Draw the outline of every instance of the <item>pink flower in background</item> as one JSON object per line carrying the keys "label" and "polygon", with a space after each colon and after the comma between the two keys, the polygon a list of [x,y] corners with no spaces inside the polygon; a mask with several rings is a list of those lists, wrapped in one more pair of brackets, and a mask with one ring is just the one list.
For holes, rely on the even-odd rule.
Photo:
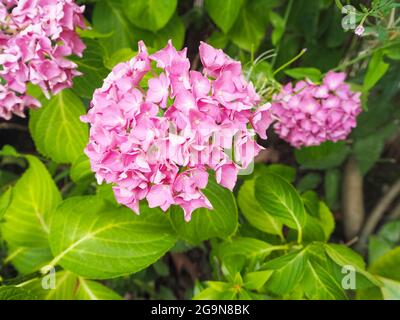
{"label": "pink flower in background", "polygon": [[72,86],[72,78],[80,74],[77,70],[77,65],[65,58],[73,54],[81,56],[85,47],[75,31],[76,27],[85,28],[83,14],[84,6],[79,7],[71,0],[23,0],[19,1],[7,0],[0,0],[0,80],[4,81],[0,89],[0,118],[10,119],[13,113],[24,118],[24,111],[26,107],[40,107],[40,103],[26,93],[28,82],[39,86],[48,98],[51,94],[56,94],[63,89]]}
{"label": "pink flower in background", "polygon": [[[190,63],[186,55],[186,49],[178,52],[170,42],[162,49],[152,55],[148,54],[143,42],[139,42],[139,54],[130,61],[116,65],[104,82],[103,86],[95,91],[90,109],[82,120],[91,124],[90,140],[85,150],[99,183],[103,181],[113,184],[114,193],[118,202],[127,206],[139,214],[139,201],[146,199],[150,207],[159,207],[165,211],[172,205],[178,205],[183,209],[185,220],[190,220],[193,210],[203,207],[211,209],[212,205],[202,191],[207,185],[211,172],[215,171],[215,180],[223,186],[233,190],[239,170],[247,167],[262,148],[255,141],[255,135],[251,126],[264,138],[266,130],[271,122],[268,104],[257,110],[260,99],[251,83],[247,82],[242,75],[240,63],[230,58],[224,53],[204,43],[200,44],[200,57],[204,67],[203,72],[190,71]],[[141,82],[145,74],[151,71],[153,76],[145,83]],[[156,70],[151,70],[151,61],[156,61]]]}
{"label": "pink flower in background", "polygon": [[358,25],[360,26],[357,26],[355,30],[355,34],[358,36],[362,36],[365,32],[365,29],[363,25]]}
{"label": "pink flower in background", "polygon": [[277,120],[273,128],[281,138],[297,148],[304,146],[309,146],[318,145],[326,141],[337,141],[346,139],[350,132],[356,125],[356,119],[361,110],[360,93],[351,91],[349,85],[344,82],[347,74],[332,72],[327,73],[323,80],[322,84],[316,85],[309,81],[300,81],[294,86],[290,83],[283,87],[280,93],[274,97],[274,101],[272,105],[271,112]]}

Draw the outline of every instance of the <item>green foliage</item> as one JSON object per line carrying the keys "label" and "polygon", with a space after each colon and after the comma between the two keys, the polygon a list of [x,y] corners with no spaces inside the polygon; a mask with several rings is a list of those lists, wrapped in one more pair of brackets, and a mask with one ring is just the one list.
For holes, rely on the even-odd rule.
{"label": "green foliage", "polygon": [[175,206],[171,207],[170,212],[170,217],[171,223],[180,238],[197,245],[200,242],[214,237],[225,238],[229,237],[236,232],[238,216],[236,202],[231,192],[217,184],[216,182],[210,179],[206,189],[204,191],[205,196],[209,199],[214,209],[210,210],[204,208],[200,208],[194,211],[189,222],[185,222],[182,208]]}
{"label": "green foliage", "polygon": [[265,210],[282,222],[284,224],[299,231],[299,238],[306,221],[306,213],[301,199],[293,187],[284,179],[278,175],[271,173],[267,174],[257,178],[255,184],[255,190],[256,198]]}
{"label": "green foliage", "polygon": [[228,0],[223,2],[218,0],[206,0],[205,5],[206,9],[210,16],[218,27],[225,33],[229,31],[238,17],[240,13],[244,0]]}
{"label": "green foliage", "polygon": [[88,140],[88,125],[80,121],[79,117],[85,113],[85,109],[80,99],[71,91],[64,90],[49,100],[41,99],[42,107],[38,110],[31,113],[29,125],[31,134],[37,148],[40,153],[58,163],[72,163],[81,155]]}
{"label": "green foliage", "polygon": [[135,26],[155,32],[164,27],[170,19],[174,13],[177,5],[177,0],[151,0],[147,1],[135,0],[127,0],[123,2],[124,9],[128,18]]}
{"label": "green foliage", "polygon": [[[26,156],[29,167],[20,179],[12,189],[12,198],[4,215],[4,221],[1,225],[2,238],[10,245],[9,260],[18,259],[15,265],[21,272],[26,273],[34,271],[37,268],[50,260],[48,239],[50,215],[61,201],[61,196],[46,168],[36,157],[30,156]],[[24,254],[25,258],[22,260],[20,254]]]}
{"label": "green foliage", "polygon": [[176,238],[167,218],[159,209],[150,209],[145,206],[141,206],[141,216],[136,216],[127,208],[113,208],[106,202],[95,196],[88,197],[71,198],[64,201],[54,213],[50,226],[49,241],[54,258],[50,264],[59,264],[66,269],[86,278],[102,279],[111,278],[139,271],[158,260],[161,256],[175,244]]}
{"label": "green foliage", "polygon": [[315,68],[294,68],[292,69],[285,70],[285,73],[289,76],[295,79],[309,79],[314,82],[317,83],[321,81],[322,76],[321,71]]}
{"label": "green foliage", "polygon": [[341,165],[347,157],[350,152],[350,148],[346,146],[345,142],[326,142],[318,146],[307,147],[300,149],[295,149],[295,155],[296,159],[301,166],[308,169],[320,169],[322,170],[336,167]]}

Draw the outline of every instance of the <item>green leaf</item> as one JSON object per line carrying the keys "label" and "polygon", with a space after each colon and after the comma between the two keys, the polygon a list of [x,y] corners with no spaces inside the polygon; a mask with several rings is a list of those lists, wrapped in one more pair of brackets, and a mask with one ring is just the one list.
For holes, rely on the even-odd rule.
{"label": "green leaf", "polygon": [[247,273],[244,278],[244,287],[250,290],[257,290],[261,289],[274,272],[270,270],[265,270],[267,271],[258,271]]}
{"label": "green leaf", "polygon": [[95,281],[87,280],[79,277],[78,287],[75,298],[77,300],[120,300],[123,298],[112,290],[101,284]]}
{"label": "green leaf", "polygon": [[399,127],[393,123],[388,125],[368,136],[356,140],[354,144],[354,153],[359,167],[362,174],[366,174],[373,166],[379,159],[384,148],[385,144],[385,140],[393,134]]}
{"label": "green leaf", "polygon": [[231,283],[211,281],[210,281],[206,283],[210,287],[203,290],[197,294],[193,297],[193,300],[231,300],[236,299],[238,291],[239,290],[235,289]]}
{"label": "green leaf", "polygon": [[76,183],[81,183],[93,179],[94,175],[92,171],[91,171],[89,158],[84,154],[81,155],[81,156],[77,158],[75,162],[72,164],[70,172],[71,179]]}
{"label": "green leaf", "polygon": [[270,261],[266,263],[263,267],[263,269],[268,270],[273,270],[273,273],[269,279],[266,285],[267,289],[276,294],[281,295],[287,294],[294,289],[294,288],[301,280],[303,276],[307,259],[306,250],[299,250],[301,251],[294,252],[281,256]]}
{"label": "green leaf", "polygon": [[216,48],[224,49],[228,43],[229,39],[228,39],[227,35],[226,35],[219,31],[214,31],[211,35],[207,40],[207,43]]}
{"label": "green leaf", "polygon": [[153,263],[166,253],[175,244],[176,239],[167,217],[159,209],[150,209],[142,204],[141,209],[141,215],[137,216],[130,210],[126,208],[117,208],[95,196],[69,198],[64,201],[53,214],[50,229],[49,241],[54,258],[52,264],[59,264],[64,268],[86,278],[106,279],[136,272],[141,270]]}
{"label": "green leaf", "polygon": [[284,71],[287,75],[293,78],[298,80],[303,79],[309,79],[315,83],[319,83],[322,79],[322,75],[321,71],[315,68],[292,68],[294,69],[289,69]]}
{"label": "green leaf", "polygon": [[96,29],[97,30],[103,33],[108,33],[112,32],[112,36],[101,40],[100,42],[104,45],[108,52],[111,54],[121,48],[132,48],[133,40],[133,32],[130,23],[124,15],[125,9],[120,0],[101,0],[96,2],[93,13],[93,24]]}
{"label": "green leaf", "polygon": [[303,203],[299,195],[292,185],[278,175],[271,173],[270,173],[257,177],[255,185],[255,195],[257,200],[266,211],[278,219],[284,224],[301,232],[306,222],[306,215]]}
{"label": "green leaf", "polygon": [[334,277],[323,267],[317,263],[312,261],[313,260],[308,260],[306,264],[304,277],[302,281],[302,287],[308,299],[315,300],[348,300],[342,289],[340,285]]}
{"label": "green leaf", "polygon": [[371,274],[365,270],[365,264],[362,257],[349,248],[343,245],[333,244],[325,244],[324,246],[326,252],[332,261],[337,265],[341,267],[349,266],[353,267],[357,274],[357,283],[356,281],[357,288],[360,288],[376,285],[380,286],[380,282]]}
{"label": "green leaf", "polygon": [[388,252],[392,249],[392,247],[388,241],[378,236],[374,235],[373,235],[369,237],[368,248],[368,258],[369,264],[373,264],[375,262],[382,256]]}
{"label": "green leaf", "polygon": [[235,45],[244,50],[251,52],[256,52],[265,34],[269,21],[269,12],[270,6],[267,1],[261,0],[255,0],[253,1],[247,1],[243,7],[241,8],[239,16],[235,23],[229,32],[229,36]]}
{"label": "green leaf", "polygon": [[281,39],[284,33],[285,27],[285,22],[283,18],[279,15],[273,11],[270,11],[269,16],[271,23],[272,24],[274,28],[272,34],[271,39],[273,46],[277,45]]}
{"label": "green leaf", "polygon": [[48,247],[49,215],[61,201],[61,196],[56,186],[46,168],[36,157],[27,155],[26,158],[29,164],[29,167],[13,188],[13,194],[11,202],[4,216],[4,223],[1,224],[3,238],[7,243],[16,247],[30,247],[39,248]]}
{"label": "green leaf", "polygon": [[324,190],[325,200],[329,208],[333,209],[333,211],[337,207],[339,200],[339,196],[341,185],[340,187],[341,175],[341,171],[338,169],[330,169],[325,172],[324,186]]}
{"label": "green leaf", "polygon": [[123,0],[124,10],[126,14],[131,23],[140,28],[146,29],[155,32],[164,27],[168,22],[174,13],[176,9],[177,5],[177,0]]}
{"label": "green leaf", "polygon": [[231,191],[217,184],[214,180],[210,178],[206,189],[203,190],[204,195],[208,198],[214,208],[211,210],[204,208],[199,208],[192,213],[192,219],[188,222],[185,221],[183,211],[179,206],[172,206],[170,210],[170,220],[179,237],[188,242],[196,244],[211,238],[218,237],[223,239],[228,237],[235,233],[238,223],[238,212],[235,200]]}
{"label": "green leaf", "polygon": [[13,266],[17,269],[19,273],[24,274],[29,274],[33,272],[38,270],[50,261],[51,261],[53,257],[49,246],[43,247],[29,247],[15,246],[11,244],[8,244],[8,255],[4,262],[6,263],[11,262]]}
{"label": "green leaf", "polygon": [[296,189],[300,192],[304,192],[310,190],[316,189],[318,187],[322,180],[320,174],[313,172],[311,172],[302,177],[300,181],[297,184]]}
{"label": "green leaf", "polygon": [[400,247],[396,247],[396,248],[388,252],[382,256],[378,259],[370,266],[369,271],[380,276],[393,280],[400,281]]}
{"label": "green leaf", "polygon": [[350,152],[350,148],[343,141],[334,143],[329,141],[317,146],[307,147],[295,150],[295,156],[298,163],[303,167],[309,169],[318,169],[322,170],[337,167],[341,165],[347,157]]}
{"label": "green leaf", "polygon": [[136,41],[142,40],[150,47],[154,49],[160,49],[166,46],[168,40],[172,40],[174,47],[178,49],[183,47],[185,35],[185,30],[186,30],[181,18],[175,13],[165,27],[161,29],[156,32],[149,31],[138,28],[134,28],[134,37]]}
{"label": "green leaf", "polygon": [[286,180],[290,183],[294,183],[296,176],[296,169],[290,166],[279,164],[271,164],[266,167],[264,166],[265,173],[266,172],[271,172],[276,174],[280,176]]}
{"label": "green leaf", "polygon": [[[78,69],[82,74],[82,76],[74,77],[72,91],[81,98],[91,99],[93,95],[94,90],[102,86],[104,78],[108,75],[109,72],[103,62],[103,57],[107,56],[107,52],[100,40],[86,39],[84,40],[86,47],[82,58],[76,57],[72,57],[72,60],[78,65]],[[108,38],[101,40],[104,41],[109,41]]]}
{"label": "green leaf", "polygon": [[5,214],[11,202],[12,196],[12,189],[10,186],[0,197],[0,223],[2,219],[4,214]]}
{"label": "green leaf", "polygon": [[[25,284],[23,284],[23,288],[28,290],[33,293],[41,300],[74,300],[75,293],[77,288],[78,280],[77,276],[72,273],[68,271],[61,271],[39,278],[29,281]],[[55,286],[55,288],[49,287],[45,289],[42,284],[49,286],[51,284],[51,280]]]}
{"label": "green leaf", "polygon": [[400,220],[395,220],[397,221],[392,221],[387,223],[380,229],[378,233],[379,237],[380,237],[386,240],[393,246],[400,244]]}
{"label": "green leaf", "polygon": [[27,290],[18,287],[12,286],[1,286],[0,289],[0,300],[36,300],[37,297]]}
{"label": "green leaf", "polygon": [[80,99],[71,90],[64,90],[47,101],[42,99],[42,108],[30,112],[29,128],[37,149],[40,153],[58,163],[73,163],[82,153],[84,148],[88,141],[88,125],[80,121],[79,117],[85,113],[85,109]]}
{"label": "green leaf", "polygon": [[255,197],[255,180],[246,180],[240,188],[237,199],[239,207],[242,213],[252,226],[264,232],[277,235],[283,238],[282,227],[282,223],[277,219],[266,211],[258,202]]}
{"label": "green leaf", "polygon": [[381,282],[382,280],[383,286],[379,289],[381,289],[384,300],[400,300],[400,281],[396,281],[389,279],[384,278],[382,277],[378,277]]}
{"label": "green leaf", "polygon": [[272,252],[278,250],[283,250],[282,246],[273,246],[263,241],[257,239],[244,237],[240,237],[235,239],[230,242],[227,241],[222,243],[218,246],[218,253],[221,259],[223,260],[231,256],[243,256],[247,258],[251,258],[256,257],[264,258],[268,256]]}
{"label": "green leaf", "polygon": [[[28,290],[36,295],[40,300],[121,300],[122,298],[116,293],[100,283],[82,278],[77,276],[71,272],[62,270],[52,275],[44,276],[40,278],[29,281],[25,284],[23,284],[23,288]],[[51,277],[54,277],[54,282],[55,288],[44,289],[43,284],[44,283],[48,285],[51,281]]]}
{"label": "green leaf", "polygon": [[320,224],[325,234],[325,240],[328,240],[333,232],[335,228],[335,222],[334,217],[328,206],[322,201],[320,201],[319,204],[319,214]]}
{"label": "green leaf", "polygon": [[104,58],[104,65],[109,69],[111,69],[119,63],[124,62],[126,62],[133,58],[133,57],[138,53],[129,48],[122,48],[118,50],[111,54],[111,56],[107,57]]}
{"label": "green leaf", "polygon": [[237,18],[239,14],[244,1],[245,0],[228,0],[224,1],[216,0],[205,0],[205,7],[208,13],[216,25],[225,33],[226,33],[230,30]]}
{"label": "green leaf", "polygon": [[364,79],[363,89],[364,91],[368,91],[373,88],[378,81],[382,78],[387,71],[389,67],[389,64],[385,63],[383,59],[384,57],[384,51],[381,50],[375,53],[374,53],[369,63],[368,67],[367,72]]}

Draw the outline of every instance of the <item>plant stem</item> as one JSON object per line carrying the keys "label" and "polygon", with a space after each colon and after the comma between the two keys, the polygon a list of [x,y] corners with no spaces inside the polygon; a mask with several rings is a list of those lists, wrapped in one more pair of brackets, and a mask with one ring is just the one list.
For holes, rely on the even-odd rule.
{"label": "plant stem", "polygon": [[300,58],[307,50],[308,49],[303,49],[299,54],[289,61],[277,69],[273,74],[273,76],[274,76],[281,71],[294,62]]}
{"label": "plant stem", "polygon": [[337,67],[331,70],[334,71],[341,71],[354,64],[357,63],[357,62],[367,58],[375,53],[380,50],[386,49],[396,45],[400,45],[400,41],[395,41],[397,42],[393,42],[384,46],[378,47],[366,53],[348,61],[349,62],[344,63]]}

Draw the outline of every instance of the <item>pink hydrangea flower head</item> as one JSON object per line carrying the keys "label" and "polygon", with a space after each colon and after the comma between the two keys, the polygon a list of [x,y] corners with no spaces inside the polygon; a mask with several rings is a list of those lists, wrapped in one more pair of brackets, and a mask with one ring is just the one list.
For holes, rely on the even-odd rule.
{"label": "pink hydrangea flower head", "polygon": [[[77,65],[66,58],[73,54],[81,56],[85,47],[76,32],[76,28],[85,28],[83,14],[84,6],[79,7],[73,0],[23,0],[19,1],[7,0],[0,0],[0,21],[1,26],[0,37],[0,80],[4,81],[0,92],[1,99],[7,99],[0,106],[0,118],[10,119],[13,113],[23,117],[25,107],[40,107],[40,103],[26,93],[28,82],[39,86],[48,98],[51,94],[56,94],[63,89],[72,86],[72,78],[80,74],[77,70]],[[11,104],[11,97],[15,97],[14,104]]]}
{"label": "pink hydrangea flower head", "polygon": [[276,132],[281,138],[297,148],[304,146],[311,146],[318,145],[328,140],[334,142],[346,139],[351,131],[356,125],[356,119],[361,110],[360,92],[351,92],[349,85],[344,82],[347,74],[330,71],[326,75],[319,86],[309,81],[299,81],[294,86],[290,83],[283,87],[280,93],[274,96],[274,101],[271,108],[272,117],[277,119],[274,128]]}
{"label": "pink hydrangea flower head", "polygon": [[[89,111],[82,119],[91,125],[89,142],[85,150],[99,183],[112,183],[115,196],[118,202],[139,213],[139,201],[146,199],[150,208],[159,207],[165,211],[172,205],[178,205],[183,209],[185,221],[190,220],[193,210],[202,207],[212,209],[212,205],[202,191],[207,186],[210,174],[215,175],[216,182],[231,190],[235,187],[238,171],[247,167],[262,148],[256,143],[254,130],[266,138],[265,132],[271,121],[268,104],[258,108],[260,100],[252,84],[246,81],[242,74],[240,62],[235,61],[222,52],[204,43],[200,44],[200,57],[204,67],[202,72],[191,70],[185,49],[177,51],[170,40],[166,47],[149,56],[143,42],[139,42],[139,54],[131,60],[116,65],[104,81],[103,87],[95,90]],[[151,75],[145,82],[144,77],[147,73]]]}

